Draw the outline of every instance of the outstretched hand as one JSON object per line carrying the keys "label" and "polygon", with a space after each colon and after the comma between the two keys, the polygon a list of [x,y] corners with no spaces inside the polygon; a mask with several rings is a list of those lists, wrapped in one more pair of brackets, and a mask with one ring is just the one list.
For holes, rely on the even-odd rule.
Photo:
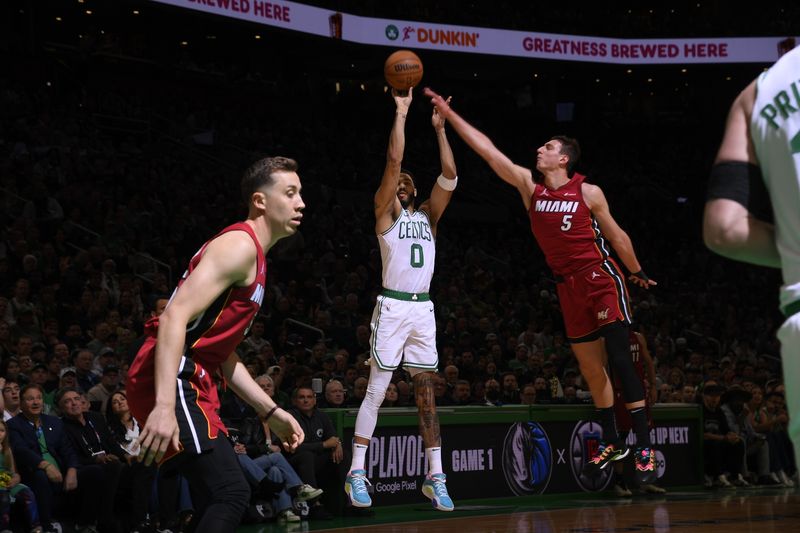
{"label": "outstretched hand", "polygon": [[638,271],[640,272],[633,273],[628,277],[629,281],[642,288],[647,289],[658,284],[655,281],[650,279],[643,271]]}
{"label": "outstretched hand", "polygon": [[[438,107],[434,106],[433,110],[432,119],[432,124],[435,129],[439,129],[445,126],[446,119],[439,111]],[[449,104],[452,99],[452,96],[449,96],[446,101],[446,104]]]}
{"label": "outstretched hand", "polygon": [[445,119],[447,118],[450,111],[449,103],[452,97],[450,97],[446,100],[441,96],[428,87],[423,89],[423,94],[431,99],[432,104],[441,116]]}
{"label": "outstretched hand", "polygon": [[271,429],[280,440],[284,449],[290,452],[294,452],[304,439],[304,432],[294,417],[284,410],[279,408],[273,414],[269,419],[269,426]]}
{"label": "outstretched hand", "polygon": [[413,87],[408,89],[407,93],[403,94],[396,90],[397,89],[392,89],[391,93],[395,101],[398,112],[405,114],[407,113],[413,99]]}

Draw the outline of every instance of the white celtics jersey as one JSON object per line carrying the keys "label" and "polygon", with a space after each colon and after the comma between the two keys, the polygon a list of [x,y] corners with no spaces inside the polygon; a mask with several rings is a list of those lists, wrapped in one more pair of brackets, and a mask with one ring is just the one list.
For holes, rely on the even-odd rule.
{"label": "white celtics jersey", "polygon": [[399,217],[388,230],[378,235],[382,261],[382,272],[383,288],[410,293],[428,293],[433,273],[435,260],[435,242],[427,214],[421,211],[410,213],[404,208]]}
{"label": "white celtics jersey", "polygon": [[781,291],[781,308],[800,299],[800,46],[785,55],[774,65],[758,78],[756,97],[751,120],[751,134],[758,159],[771,200],[775,219],[777,247],[781,258],[784,284]]}

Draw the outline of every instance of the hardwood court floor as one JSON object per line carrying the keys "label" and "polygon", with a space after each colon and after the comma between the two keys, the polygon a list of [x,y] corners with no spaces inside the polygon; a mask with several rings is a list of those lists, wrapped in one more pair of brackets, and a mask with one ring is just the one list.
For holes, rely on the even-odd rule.
{"label": "hardwood court floor", "polygon": [[561,532],[584,533],[594,532],[723,533],[781,533],[800,532],[800,490],[793,489],[677,492],[657,497],[637,497],[630,499],[615,499],[601,495],[569,495],[557,497],[529,498],[520,501],[506,500],[492,504],[467,502],[452,513],[435,512],[426,506],[409,506],[375,509],[375,516],[368,518],[341,518],[331,521],[316,521],[282,525],[273,523],[239,528],[240,532],[257,533],[298,532],[365,533],[542,533]]}

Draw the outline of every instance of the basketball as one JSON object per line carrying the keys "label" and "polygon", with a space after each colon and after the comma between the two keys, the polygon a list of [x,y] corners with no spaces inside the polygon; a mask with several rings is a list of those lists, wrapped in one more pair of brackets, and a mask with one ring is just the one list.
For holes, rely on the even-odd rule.
{"label": "basketball", "polygon": [[412,87],[417,86],[421,80],[423,75],[423,66],[421,60],[416,54],[409,50],[398,50],[390,55],[385,62],[384,67],[384,75],[387,82],[390,86],[399,91],[405,91]]}

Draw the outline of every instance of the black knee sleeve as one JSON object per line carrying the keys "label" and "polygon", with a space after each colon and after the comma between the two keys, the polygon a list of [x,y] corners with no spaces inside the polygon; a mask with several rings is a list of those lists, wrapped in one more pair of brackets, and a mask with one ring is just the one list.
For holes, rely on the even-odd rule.
{"label": "black knee sleeve", "polygon": [[636,373],[630,351],[630,341],[628,329],[621,326],[607,329],[604,335],[606,347],[610,365],[612,365],[614,371],[619,378],[623,388],[623,396],[626,403],[632,403],[644,400],[644,390],[640,379]]}

